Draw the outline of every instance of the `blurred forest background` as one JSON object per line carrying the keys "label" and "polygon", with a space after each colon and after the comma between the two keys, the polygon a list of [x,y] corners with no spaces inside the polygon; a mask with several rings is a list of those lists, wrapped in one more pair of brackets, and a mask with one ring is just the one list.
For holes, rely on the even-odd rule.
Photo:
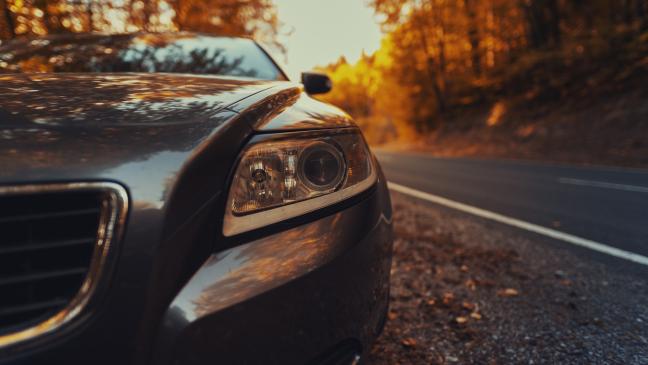
{"label": "blurred forest background", "polygon": [[349,111],[360,123],[373,143],[396,141],[392,146],[419,149],[443,155],[464,155],[548,159],[561,161],[634,165],[648,165],[648,0],[373,0],[369,3],[375,9],[386,35],[379,50],[350,65],[343,57],[335,63],[322,68],[332,76],[336,88],[326,99]]}
{"label": "blurred forest background", "polygon": [[[398,148],[417,149],[444,155],[468,155],[527,158],[648,166],[648,0],[361,0],[374,10],[384,32],[382,46],[372,54],[365,54],[353,65],[341,57],[336,63],[320,67],[334,80],[334,90],[321,98],[342,107],[355,117],[370,142]],[[240,35],[253,37],[282,51],[282,46],[277,40],[282,25],[272,0],[0,0],[0,40],[65,32],[117,32],[190,30],[226,35]]]}
{"label": "blurred forest background", "polygon": [[0,0],[0,41],[19,37],[31,37],[49,34],[66,33],[104,32],[111,33],[126,33],[142,31],[157,32],[180,31],[195,31],[230,36],[242,36],[251,37],[282,50],[282,45],[276,41],[280,25],[275,6],[271,0]]}

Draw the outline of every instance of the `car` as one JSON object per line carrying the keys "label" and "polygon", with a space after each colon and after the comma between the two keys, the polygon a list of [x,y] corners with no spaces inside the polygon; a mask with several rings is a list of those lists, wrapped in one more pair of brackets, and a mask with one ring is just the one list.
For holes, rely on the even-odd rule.
{"label": "car", "polygon": [[292,82],[265,49],[251,39],[179,32],[175,33],[69,34],[17,39],[0,44],[0,364],[349,364],[363,362],[385,323],[388,306],[392,246],[391,203],[385,177],[356,124],[344,111],[311,97],[332,88],[329,77],[313,72],[303,73],[301,83]]}

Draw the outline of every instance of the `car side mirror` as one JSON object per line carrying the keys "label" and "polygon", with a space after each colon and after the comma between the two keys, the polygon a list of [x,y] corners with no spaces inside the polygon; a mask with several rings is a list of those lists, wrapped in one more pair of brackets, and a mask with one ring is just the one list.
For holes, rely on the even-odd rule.
{"label": "car side mirror", "polygon": [[303,72],[301,75],[301,80],[307,93],[312,95],[315,94],[321,94],[329,92],[332,88],[332,82],[330,78],[325,74],[316,72]]}

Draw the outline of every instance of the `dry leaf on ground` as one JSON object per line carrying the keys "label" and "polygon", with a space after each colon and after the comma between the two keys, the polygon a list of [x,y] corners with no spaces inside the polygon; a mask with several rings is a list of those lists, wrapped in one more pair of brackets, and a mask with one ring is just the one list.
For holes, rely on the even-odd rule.
{"label": "dry leaf on ground", "polygon": [[409,337],[404,339],[400,342],[405,346],[408,347],[415,347],[417,343],[417,341],[413,338]]}
{"label": "dry leaf on ground", "polygon": [[518,290],[511,288],[508,288],[504,289],[498,290],[497,295],[503,297],[509,297],[518,296],[519,294]]}

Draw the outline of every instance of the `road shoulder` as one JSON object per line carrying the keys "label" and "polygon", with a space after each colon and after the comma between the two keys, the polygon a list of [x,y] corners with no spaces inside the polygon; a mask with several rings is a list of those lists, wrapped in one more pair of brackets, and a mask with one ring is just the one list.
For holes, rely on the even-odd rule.
{"label": "road shoulder", "polygon": [[395,253],[392,271],[392,286],[390,319],[381,338],[372,350],[371,364],[412,363],[629,363],[648,363],[648,283],[642,276],[619,270],[557,245],[552,245],[509,228],[461,213],[439,207],[393,192],[395,235]]}

